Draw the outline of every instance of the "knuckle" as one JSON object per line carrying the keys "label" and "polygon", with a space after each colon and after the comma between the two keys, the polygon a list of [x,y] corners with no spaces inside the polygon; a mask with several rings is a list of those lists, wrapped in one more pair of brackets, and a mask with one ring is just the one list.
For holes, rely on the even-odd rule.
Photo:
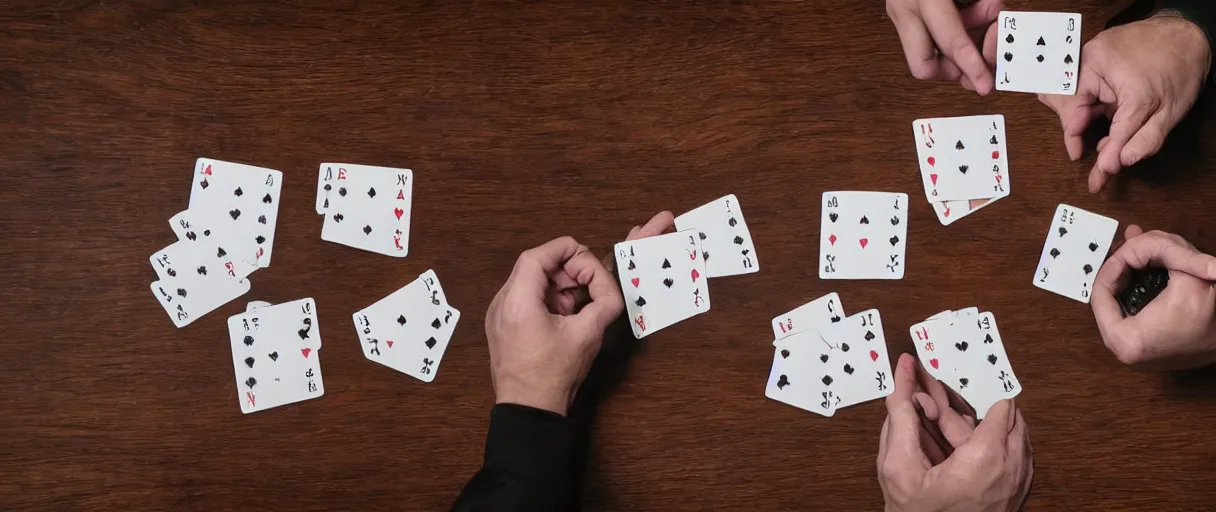
{"label": "knuckle", "polygon": [[1121,336],[1116,335],[1113,340],[1108,340],[1106,345],[1120,362],[1127,365],[1135,365],[1144,362],[1145,358],[1144,350],[1138,343],[1130,342],[1123,340]]}

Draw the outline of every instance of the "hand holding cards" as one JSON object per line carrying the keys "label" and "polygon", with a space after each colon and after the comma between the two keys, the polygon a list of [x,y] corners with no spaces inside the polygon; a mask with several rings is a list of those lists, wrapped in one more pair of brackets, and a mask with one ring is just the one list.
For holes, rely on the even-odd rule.
{"label": "hand holding cards", "polygon": [[686,230],[643,239],[618,243],[614,249],[616,265],[633,334],[638,339],[688,318],[709,311],[710,304],[706,265],[697,230]]}
{"label": "hand holding cards", "polygon": [[909,328],[921,363],[929,373],[959,394],[975,409],[977,419],[983,418],[990,407],[999,400],[1016,397],[1022,389],[1008,360],[994,316],[989,312],[980,313],[976,307],[957,311],[945,311]]}

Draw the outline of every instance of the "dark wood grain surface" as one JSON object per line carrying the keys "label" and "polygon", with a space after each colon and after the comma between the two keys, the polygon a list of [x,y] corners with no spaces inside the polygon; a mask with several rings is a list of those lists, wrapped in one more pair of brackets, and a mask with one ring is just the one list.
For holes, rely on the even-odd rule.
{"label": "dark wood grain surface", "polygon": [[[59,1],[9,0],[0,10],[0,328],[0,508],[7,510],[445,510],[479,464],[492,393],[483,325],[485,309],[520,251],[566,233],[603,252],[656,210],[684,211],[727,193],[738,194],[756,241],[762,272],[713,281],[713,311],[645,339],[597,411],[582,498],[588,510],[879,510],[882,502],[874,465],[883,404],[865,403],[828,420],[763,398],[771,358],[769,318],[820,295],[837,290],[849,312],[880,307],[893,353],[912,350],[907,327],[937,311],[974,305],[995,313],[1024,390],[1018,401],[1030,425],[1037,459],[1031,510],[1212,510],[1216,497],[1216,374],[1152,375],[1124,369],[1104,348],[1088,307],[1030,286],[1051,214],[1060,202],[1185,236],[1207,251],[1216,250],[1216,175],[1212,175],[1216,113],[1203,102],[1161,155],[1139,166],[1107,194],[1088,195],[1084,177],[1093,161],[1068,162],[1055,117],[1031,95],[1002,93],[988,98],[912,79],[881,2],[618,1]],[[148,255],[174,240],[166,219],[187,205],[192,164],[200,156],[251,163],[285,172],[274,265],[252,275],[253,292],[184,329],[174,329],[150,293]],[[252,300],[284,301],[314,296],[319,307],[327,394],[321,399],[245,416],[238,409],[224,319]],[[1008,125],[1013,196],[949,227],[939,225],[921,191],[909,125],[917,117],[1003,113]],[[312,205],[317,165],[324,160],[413,167],[417,175],[410,256],[403,261],[322,242]],[[902,191],[912,195],[906,277],[898,282],[820,281],[816,271],[820,193],[830,190]],[[349,315],[433,267],[463,317],[436,381],[426,385],[363,359]],[[1018,9],[1081,11],[1088,38],[1121,6],[1108,0],[1018,2]]]}

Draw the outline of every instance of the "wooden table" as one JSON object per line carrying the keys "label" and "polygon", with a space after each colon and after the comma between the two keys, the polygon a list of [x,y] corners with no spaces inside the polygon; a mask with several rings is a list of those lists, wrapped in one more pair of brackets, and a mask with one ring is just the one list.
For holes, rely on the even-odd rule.
{"label": "wooden table", "polygon": [[[1031,510],[1212,510],[1216,490],[1216,374],[1150,375],[1125,369],[1105,350],[1088,307],[1030,286],[1051,213],[1060,202],[1183,235],[1210,252],[1216,248],[1214,151],[1199,144],[1216,136],[1210,101],[1173,137],[1164,155],[1141,165],[1108,194],[1088,195],[1084,178],[1093,160],[1067,161],[1055,116],[1028,94],[998,94],[988,98],[912,79],[881,2],[581,2],[81,1],[12,0],[0,12],[0,234],[2,321],[0,328],[0,507],[6,510],[444,510],[479,466],[492,395],[483,325],[485,309],[520,251],[566,233],[603,252],[656,210],[684,211],[727,193],[738,194],[757,244],[761,273],[713,281],[713,311],[644,340],[599,408],[594,424],[583,498],[589,510],[879,510],[882,502],[873,466],[884,406],[870,402],[826,419],[763,398],[771,354],[769,318],[820,295],[837,290],[849,312],[880,307],[893,354],[912,349],[907,326],[943,309],[974,305],[995,313],[1024,389],[1018,400],[1030,425],[1037,459]],[[187,205],[192,164],[199,155],[251,163],[285,172],[274,265],[252,275],[253,292],[184,329],[174,329],[148,290],[148,255],[174,240],[166,220]],[[237,407],[225,321],[249,300],[285,301],[314,296],[319,306],[327,393],[322,399],[246,416]],[[1014,195],[948,228],[939,225],[921,191],[909,126],[913,118],[985,113],[1006,114]],[[411,254],[400,261],[323,242],[312,206],[317,164],[333,160],[410,167],[417,172]],[[816,271],[820,193],[830,190],[903,191],[911,195],[907,277],[897,282],[819,281]],[[436,382],[427,385],[364,360],[349,315],[429,269],[437,269],[451,302],[464,314]],[[1055,1],[1017,7],[1083,12],[1089,38],[1118,7],[1105,0]]]}

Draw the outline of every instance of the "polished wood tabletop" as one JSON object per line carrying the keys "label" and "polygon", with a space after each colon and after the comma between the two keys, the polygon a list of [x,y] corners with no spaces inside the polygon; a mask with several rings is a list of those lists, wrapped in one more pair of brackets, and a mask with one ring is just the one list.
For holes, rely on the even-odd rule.
{"label": "polished wood tabletop", "polygon": [[[1164,153],[1130,170],[1106,193],[1089,195],[1085,178],[1094,156],[1069,162],[1055,116],[1028,94],[999,93],[984,99],[953,85],[917,82],[910,74],[882,2],[728,1],[211,1],[144,0],[128,2],[9,0],[0,10],[0,295],[0,510],[445,510],[479,466],[493,396],[483,324],[485,310],[521,250],[569,234],[601,253],[659,209],[680,213],[728,193],[738,195],[756,243],[761,272],[712,281],[713,310],[635,343],[612,338],[596,373],[581,499],[587,510],[880,510],[883,503],[874,468],[884,404],[869,402],[824,418],[766,399],[763,392],[772,356],[770,318],[823,294],[838,291],[848,312],[880,308],[892,355],[913,350],[907,327],[941,310],[975,306],[995,314],[1023,390],[1017,401],[1030,426],[1036,461],[1030,510],[1212,510],[1216,501],[1216,371],[1146,375],[1121,366],[1104,347],[1089,307],[1030,285],[1055,205],[1065,202],[1129,223],[1179,233],[1209,252],[1216,250],[1216,149],[1216,111],[1206,99],[1172,137]],[[252,275],[252,292],[183,329],[175,329],[150,292],[149,255],[174,240],[166,219],[187,206],[193,161],[202,156],[280,169],[285,175],[273,265]],[[253,300],[279,302],[314,296],[324,343],[325,397],[248,416],[239,412],[225,320]],[[919,117],[1004,113],[1008,128],[1012,196],[949,227],[940,226],[922,193],[909,124]],[[313,203],[317,165],[325,160],[408,167],[417,174],[410,255],[398,260],[322,241]],[[900,281],[823,281],[817,276],[820,194],[831,189],[905,192],[911,195],[906,276]],[[451,304],[464,313],[435,382],[426,385],[362,357],[350,315],[430,269],[437,270]],[[1018,9],[1081,11],[1088,39],[1123,6],[1108,0],[1018,2]]]}

